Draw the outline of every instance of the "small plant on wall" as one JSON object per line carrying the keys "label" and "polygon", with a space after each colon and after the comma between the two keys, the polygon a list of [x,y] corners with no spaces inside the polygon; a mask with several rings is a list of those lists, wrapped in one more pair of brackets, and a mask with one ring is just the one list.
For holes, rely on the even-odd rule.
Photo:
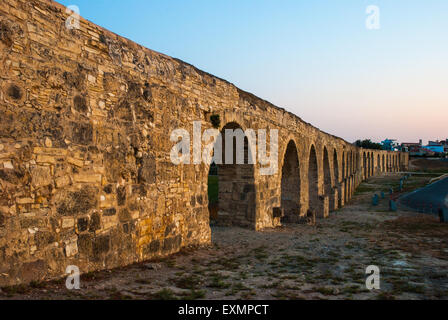
{"label": "small plant on wall", "polygon": [[210,120],[213,127],[213,128],[217,129],[219,128],[221,123],[220,116],[221,115],[211,115]]}

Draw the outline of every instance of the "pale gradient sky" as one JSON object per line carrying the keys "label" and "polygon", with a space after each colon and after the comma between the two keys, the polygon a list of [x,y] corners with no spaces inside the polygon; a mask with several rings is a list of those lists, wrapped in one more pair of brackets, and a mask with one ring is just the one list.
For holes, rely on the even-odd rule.
{"label": "pale gradient sky", "polygon": [[[278,0],[165,0],[59,0],[63,5],[78,5],[83,17],[118,34],[135,41],[149,48],[183,60],[203,70],[230,81],[239,87],[290,111],[323,130],[352,142],[357,139],[370,138],[376,142],[391,137],[403,142],[448,138],[448,0]],[[377,5],[381,11],[381,30],[367,30],[365,26],[367,5]]]}

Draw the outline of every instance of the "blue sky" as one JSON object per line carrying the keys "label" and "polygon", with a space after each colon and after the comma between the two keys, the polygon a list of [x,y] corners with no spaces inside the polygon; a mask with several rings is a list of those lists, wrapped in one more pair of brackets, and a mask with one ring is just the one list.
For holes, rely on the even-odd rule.
{"label": "blue sky", "polygon": [[[377,141],[387,138],[394,138],[408,142],[448,137],[448,0],[379,0],[375,1],[355,0],[227,0],[165,0],[59,0],[64,5],[77,5],[84,18],[149,48],[183,60],[233,83],[239,87],[290,111],[323,130],[351,141],[361,138],[371,138]],[[367,5],[376,5],[380,10],[380,30],[368,30],[365,26]]]}

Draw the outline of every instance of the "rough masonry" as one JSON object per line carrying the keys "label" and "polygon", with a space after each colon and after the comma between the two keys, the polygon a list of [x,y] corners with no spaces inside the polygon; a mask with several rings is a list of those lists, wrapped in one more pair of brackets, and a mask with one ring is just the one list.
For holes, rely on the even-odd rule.
{"label": "rough masonry", "polygon": [[408,154],[360,149],[339,138],[323,132],[290,113],[237,88],[184,62],[147,49],[82,19],[79,29],[66,29],[65,22],[68,16],[65,6],[46,0],[0,0],[0,286],[63,277],[68,265],[77,265],[82,272],[117,267],[177,252],[184,247],[208,244],[211,240],[210,218],[208,209],[207,182],[209,169],[207,165],[174,165],[169,158],[173,144],[169,138],[173,128],[184,128],[192,132],[192,121],[201,121],[203,130],[217,126],[221,128],[279,129],[279,166],[277,175],[265,176],[259,175],[260,165],[224,166],[219,167],[219,205],[218,218],[227,223],[260,230],[295,221],[311,212],[322,218],[351,199],[357,185],[369,176],[404,169],[408,164]]}

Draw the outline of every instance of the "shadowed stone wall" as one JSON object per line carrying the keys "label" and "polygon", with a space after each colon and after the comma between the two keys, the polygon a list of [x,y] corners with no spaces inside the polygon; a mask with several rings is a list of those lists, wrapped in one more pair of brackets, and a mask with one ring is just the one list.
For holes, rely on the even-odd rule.
{"label": "shadowed stone wall", "polygon": [[[282,166],[287,144],[295,146],[299,168],[280,169],[272,176],[260,176],[260,164],[230,170],[244,170],[245,185],[240,184],[233,173],[224,176],[231,191],[233,209],[245,210],[246,226],[257,230],[281,225],[281,217],[273,214],[282,202],[282,172],[297,172],[297,215],[305,215],[310,207],[322,216],[348,201],[359,183],[373,173],[373,168],[381,167],[381,172],[395,172],[408,166],[408,154],[359,149],[341,139],[323,132],[290,113],[237,88],[231,84],[199,70],[184,62],[147,49],[84,20],[78,29],[69,30],[64,26],[68,15],[64,6],[46,0],[1,0],[0,11],[0,253],[0,285],[4,285],[62,277],[68,265],[77,265],[82,272],[117,267],[177,252],[183,247],[209,244],[211,240],[207,192],[207,180],[209,169],[207,165],[173,165],[170,159],[172,129],[181,128],[193,132],[192,121],[201,121],[203,130],[211,128],[210,116],[219,115],[221,120],[220,129],[232,122],[244,129],[279,129],[279,162]],[[384,167],[377,163],[377,154],[386,159]],[[351,162],[344,158],[349,153],[357,156]],[[323,166],[324,147],[328,153]],[[247,184],[247,171],[253,176]]]}

